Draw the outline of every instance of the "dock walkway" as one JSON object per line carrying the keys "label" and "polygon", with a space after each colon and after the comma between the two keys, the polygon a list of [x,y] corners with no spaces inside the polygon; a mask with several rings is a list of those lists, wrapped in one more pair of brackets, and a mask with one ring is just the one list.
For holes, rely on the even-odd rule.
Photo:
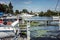
{"label": "dock walkway", "polygon": [[0,40],[27,40],[27,38],[24,38],[19,36],[15,38],[14,37],[4,38],[0,38]]}

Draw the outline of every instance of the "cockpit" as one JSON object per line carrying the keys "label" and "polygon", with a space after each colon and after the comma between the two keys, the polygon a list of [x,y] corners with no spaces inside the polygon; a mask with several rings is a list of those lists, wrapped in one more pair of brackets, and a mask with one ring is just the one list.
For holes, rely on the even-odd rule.
{"label": "cockpit", "polygon": [[0,19],[0,24],[5,25],[10,25],[15,21],[18,19]]}

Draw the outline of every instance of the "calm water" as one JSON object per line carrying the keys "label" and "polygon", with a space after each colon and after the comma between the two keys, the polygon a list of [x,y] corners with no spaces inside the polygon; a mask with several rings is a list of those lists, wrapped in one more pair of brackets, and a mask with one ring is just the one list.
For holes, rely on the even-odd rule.
{"label": "calm water", "polygon": [[59,26],[46,26],[48,27],[43,26],[39,26],[37,27],[30,27],[31,32],[32,31],[37,30],[58,30],[59,28]]}
{"label": "calm water", "polygon": [[59,28],[59,26],[46,26],[48,27],[40,26],[41,27],[37,26],[39,27],[31,27],[30,30],[31,37],[41,37],[39,36],[43,35],[47,33],[47,31],[54,30],[58,30]]}

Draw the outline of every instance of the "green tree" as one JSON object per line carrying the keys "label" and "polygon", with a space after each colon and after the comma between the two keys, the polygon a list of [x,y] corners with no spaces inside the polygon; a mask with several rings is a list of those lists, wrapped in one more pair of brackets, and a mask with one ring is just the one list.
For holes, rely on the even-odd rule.
{"label": "green tree", "polygon": [[8,6],[4,4],[0,4],[0,13],[2,11],[3,12],[7,12],[7,10],[5,10],[9,7]]}
{"label": "green tree", "polygon": [[15,13],[15,15],[20,14],[19,10],[16,10]]}
{"label": "green tree", "polygon": [[1,3],[0,5],[0,12],[4,12],[4,9]]}
{"label": "green tree", "polygon": [[46,11],[44,15],[47,16],[57,16],[57,13],[53,11],[49,10],[47,10],[47,13]]}
{"label": "green tree", "polygon": [[29,13],[27,9],[23,9],[22,12],[25,13]]}
{"label": "green tree", "polygon": [[47,16],[51,16],[51,10],[47,10],[47,13],[46,11],[44,15]]}
{"label": "green tree", "polygon": [[21,10],[19,14],[23,13]]}
{"label": "green tree", "polygon": [[32,11],[29,13],[33,15],[33,12]]}
{"label": "green tree", "polygon": [[12,3],[10,1],[9,6],[10,7],[8,8],[13,9]]}
{"label": "green tree", "polygon": [[42,10],[39,14],[39,16],[44,16],[44,12]]}
{"label": "green tree", "polygon": [[44,13],[43,11],[39,13],[39,16],[58,16],[58,13],[60,15],[57,11],[55,12],[50,10],[46,10],[48,11]]}
{"label": "green tree", "polygon": [[9,4],[9,8],[8,9],[9,13],[13,14],[13,7],[11,1]]}

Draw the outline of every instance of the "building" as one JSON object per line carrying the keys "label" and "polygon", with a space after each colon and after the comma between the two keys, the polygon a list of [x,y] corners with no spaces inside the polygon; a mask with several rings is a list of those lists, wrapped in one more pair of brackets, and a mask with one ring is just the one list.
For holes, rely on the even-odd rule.
{"label": "building", "polygon": [[31,17],[35,15],[31,15],[27,13],[22,13],[18,16],[23,17]]}

